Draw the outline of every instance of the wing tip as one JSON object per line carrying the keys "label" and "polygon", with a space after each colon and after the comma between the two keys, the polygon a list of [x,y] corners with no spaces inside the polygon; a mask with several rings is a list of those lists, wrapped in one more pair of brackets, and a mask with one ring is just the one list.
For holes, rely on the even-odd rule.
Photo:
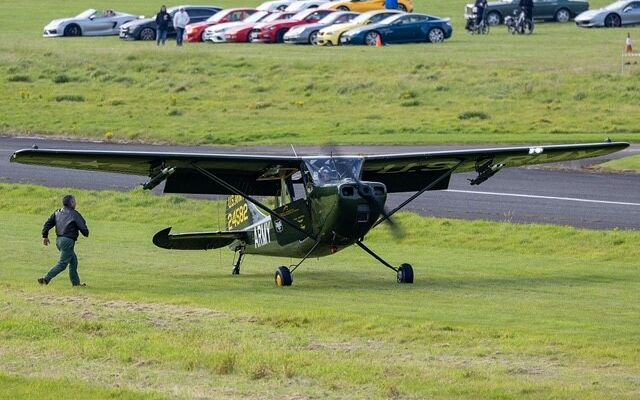
{"label": "wing tip", "polygon": [[156,233],[153,237],[152,241],[155,246],[166,249],[171,249],[171,242],[169,236],[170,230],[171,232],[172,227],[168,227]]}

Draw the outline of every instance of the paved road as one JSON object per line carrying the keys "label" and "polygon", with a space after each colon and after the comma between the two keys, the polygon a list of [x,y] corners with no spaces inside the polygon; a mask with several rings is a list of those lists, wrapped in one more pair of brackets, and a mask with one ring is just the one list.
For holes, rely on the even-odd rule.
{"label": "paved road", "polygon": [[[480,186],[470,186],[466,180],[471,174],[454,174],[449,191],[428,192],[412,203],[407,209],[425,215],[467,219],[482,219],[523,223],[538,222],[601,229],[621,228],[626,229],[640,229],[640,175],[610,174],[587,172],[584,167],[604,160],[594,159],[555,165],[550,168],[520,168],[503,170]],[[92,189],[129,190],[142,182],[145,178],[106,173],[98,173],[13,164],[9,163],[10,155],[17,149],[30,147],[35,144],[42,148],[146,150],[151,151],[214,152],[291,154],[292,149],[283,147],[239,148],[184,147],[175,146],[125,145],[105,143],[67,141],[32,138],[0,138],[0,182],[31,183],[47,186]],[[443,146],[417,147],[366,146],[341,148],[341,152],[348,154],[363,153],[383,153],[443,149]],[[640,146],[633,146],[625,151],[606,157],[610,159],[640,153]],[[389,201],[390,208],[408,196],[404,195],[392,195]],[[307,147],[295,150],[300,154],[313,154],[320,148]]]}

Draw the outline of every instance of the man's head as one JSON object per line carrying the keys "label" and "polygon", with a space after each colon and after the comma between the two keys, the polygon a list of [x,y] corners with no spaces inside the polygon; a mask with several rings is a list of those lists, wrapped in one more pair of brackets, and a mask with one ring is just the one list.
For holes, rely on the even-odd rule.
{"label": "man's head", "polygon": [[63,205],[63,206],[68,208],[75,209],[76,205],[76,201],[74,196],[70,195],[65,195],[62,201]]}
{"label": "man's head", "polygon": [[161,7],[161,12],[166,12],[166,7],[167,6],[163,5]]}

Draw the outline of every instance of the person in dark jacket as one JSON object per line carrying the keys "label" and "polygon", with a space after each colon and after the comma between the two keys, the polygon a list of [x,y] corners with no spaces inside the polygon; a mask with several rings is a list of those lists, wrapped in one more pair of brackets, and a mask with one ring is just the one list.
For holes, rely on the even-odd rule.
{"label": "person in dark jacket", "polygon": [[63,207],[52,214],[44,224],[42,231],[43,244],[47,247],[50,243],[48,236],[50,230],[55,227],[57,237],[56,241],[56,245],[60,253],[60,259],[56,265],[44,276],[38,279],[38,283],[42,285],[47,285],[52,279],[69,266],[69,276],[73,286],[84,286],[80,281],[77,270],[78,268],[78,259],[74,250],[75,245],[80,233],[84,236],[88,238],[89,232],[86,222],[80,213],[75,210],[76,206],[76,201],[73,196],[68,195],[63,198]]}
{"label": "person in dark jacket", "polygon": [[528,21],[533,21],[533,6],[534,8],[533,0],[520,0],[519,5],[525,12],[525,19],[530,20]]}
{"label": "person in dark jacket", "polygon": [[160,11],[156,16],[155,23],[156,21],[157,29],[156,38],[158,47],[160,44],[165,45],[169,28],[169,25],[172,19],[170,15],[166,10],[166,6],[163,5],[160,10]]}
{"label": "person in dark jacket", "polygon": [[487,6],[487,0],[476,0],[475,3],[476,11],[477,9],[476,16],[476,26],[480,25],[484,18],[484,13]]}

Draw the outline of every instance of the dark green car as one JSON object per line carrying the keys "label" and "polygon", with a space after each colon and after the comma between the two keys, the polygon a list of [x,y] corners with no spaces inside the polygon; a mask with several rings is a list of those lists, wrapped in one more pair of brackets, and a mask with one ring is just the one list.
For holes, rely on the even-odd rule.
{"label": "dark green car", "polygon": [[[579,14],[589,9],[589,3],[585,0],[534,0],[533,17],[537,20],[542,20],[555,21],[564,23],[569,21]],[[485,12],[485,19],[491,25],[495,25],[503,23],[506,16],[513,15],[514,11],[519,10],[519,0],[503,0],[497,1],[489,2]],[[469,18],[473,13],[474,4],[467,4],[465,10],[465,18]]]}

